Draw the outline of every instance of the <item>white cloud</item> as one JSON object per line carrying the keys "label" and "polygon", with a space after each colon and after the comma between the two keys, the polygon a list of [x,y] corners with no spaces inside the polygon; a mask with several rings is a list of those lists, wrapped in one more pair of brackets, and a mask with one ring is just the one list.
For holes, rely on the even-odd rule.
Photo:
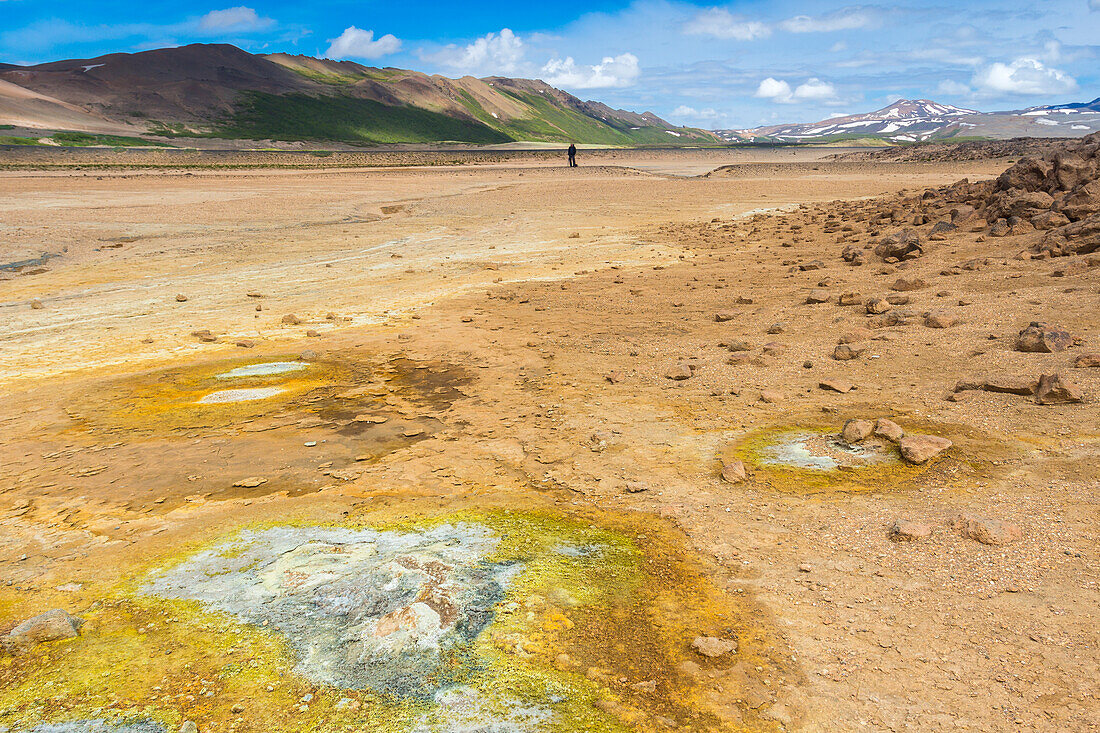
{"label": "white cloud", "polygon": [[1050,95],[1068,92],[1077,88],[1076,80],[1063,71],[1046,66],[1036,58],[1019,58],[1008,64],[996,62],[975,74],[972,84],[986,94]]}
{"label": "white cloud", "polygon": [[641,73],[638,58],[629,52],[613,57],[604,57],[600,63],[595,65],[577,65],[571,56],[564,59],[552,59],[545,64],[541,71],[543,80],[552,85],[575,89],[586,89],[630,86],[636,82]]}
{"label": "white cloud", "polygon": [[786,101],[791,99],[792,91],[788,82],[769,77],[761,81],[754,96],[758,98],[772,99],[778,101]]}
{"label": "white cloud", "polygon": [[874,12],[865,8],[852,7],[841,9],[829,14],[818,16],[798,15],[781,22],[777,25],[783,30],[794,33],[831,32],[867,28],[877,24],[878,20]]}
{"label": "white cloud", "polygon": [[813,77],[793,89],[787,81],[768,77],[760,82],[754,96],[758,98],[769,99],[780,104],[790,104],[807,101],[818,102],[824,102],[836,100],[837,94],[836,89],[832,84]]}
{"label": "white cloud", "polygon": [[812,78],[795,88],[793,96],[797,101],[805,100],[822,101],[836,99],[836,88],[831,84],[816,78]]}
{"label": "white cloud", "polygon": [[968,85],[952,80],[947,79],[940,82],[937,88],[938,92],[945,95],[951,95],[956,96],[967,95],[971,93],[971,89]]}
{"label": "white cloud", "polygon": [[228,31],[249,31],[260,30],[269,27],[275,23],[271,18],[261,17],[254,9],[243,6],[239,6],[220,10],[210,11],[199,19],[198,28],[203,31],[223,32]]}
{"label": "white cloud", "polygon": [[401,41],[390,33],[375,39],[373,31],[360,29],[354,26],[348,26],[340,36],[334,39],[329,39],[330,45],[324,55],[326,58],[339,59],[349,58],[374,59],[397,52],[401,47]]}
{"label": "white cloud", "polygon": [[845,41],[839,41],[829,48],[829,53],[838,53],[847,50],[848,45]]}
{"label": "white cloud", "polygon": [[498,33],[490,33],[465,46],[450,45],[437,52],[425,57],[458,72],[468,74],[487,75],[496,74],[507,75],[516,73],[522,68],[525,51],[523,40],[508,28],[504,28]]}
{"label": "white cloud", "polygon": [[719,39],[747,41],[770,36],[772,31],[767,24],[761,22],[748,20],[740,16],[735,16],[727,10],[719,8],[711,8],[699,12],[696,16],[686,23],[683,29],[685,33],[693,35],[708,35]]}

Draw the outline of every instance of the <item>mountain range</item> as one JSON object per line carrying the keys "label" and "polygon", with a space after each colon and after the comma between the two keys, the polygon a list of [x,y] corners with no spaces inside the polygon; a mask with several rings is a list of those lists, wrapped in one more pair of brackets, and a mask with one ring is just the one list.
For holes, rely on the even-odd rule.
{"label": "mountain range", "polygon": [[875,112],[834,117],[816,122],[773,125],[743,130],[716,130],[716,135],[729,142],[779,142],[783,143],[816,142],[840,142],[856,140],[902,143],[973,138],[1000,139],[1019,137],[1082,137],[1100,129],[1100,97],[1091,102],[1032,107],[1019,110],[986,113],[927,100],[899,100]]}
{"label": "mountain range", "polygon": [[498,77],[453,79],[394,68],[372,68],[357,63],[286,54],[255,55],[224,44],[195,44],[187,46],[23,66],[0,64],[0,124],[21,130],[62,130],[101,135],[156,135],[164,137],[333,142],[361,144],[460,142],[482,144],[522,141],[567,142],[628,146],[651,145],[718,144],[718,137],[707,131],[676,126],[651,113],[639,114],[576,98],[541,81]]}

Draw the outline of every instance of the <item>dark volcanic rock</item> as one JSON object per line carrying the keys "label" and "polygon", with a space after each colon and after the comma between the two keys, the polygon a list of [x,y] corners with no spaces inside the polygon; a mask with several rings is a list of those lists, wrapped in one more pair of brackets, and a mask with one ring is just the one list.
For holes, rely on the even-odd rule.
{"label": "dark volcanic rock", "polygon": [[915,259],[923,254],[923,250],[919,237],[913,229],[906,229],[886,237],[875,247],[874,253],[883,259],[893,258],[899,260]]}
{"label": "dark volcanic rock", "polygon": [[1050,353],[1063,351],[1073,345],[1073,337],[1064,329],[1054,326],[1050,326],[1041,322],[1033,322],[1028,326],[1020,331],[1016,340],[1016,350],[1023,352],[1042,353]]}

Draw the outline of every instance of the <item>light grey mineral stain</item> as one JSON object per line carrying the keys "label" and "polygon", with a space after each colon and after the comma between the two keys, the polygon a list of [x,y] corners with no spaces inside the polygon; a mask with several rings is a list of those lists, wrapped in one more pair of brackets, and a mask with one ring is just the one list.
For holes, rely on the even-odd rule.
{"label": "light grey mineral stain", "polygon": [[268,624],[284,634],[299,658],[298,672],[318,683],[426,700],[450,686],[455,669],[467,666],[470,643],[491,623],[495,607],[521,566],[487,561],[500,539],[484,526],[462,523],[435,527],[418,533],[313,527],[245,530],[236,539],[204,551],[151,579],[142,592],[169,598],[195,600],[251,624]]}
{"label": "light grey mineral stain", "polygon": [[282,387],[265,387],[263,388],[249,388],[222,390],[207,394],[197,401],[198,404],[218,404],[242,402],[269,398],[285,391]]}
{"label": "light grey mineral stain", "polygon": [[286,373],[306,369],[309,365],[299,362],[267,362],[242,366],[216,375],[217,379],[229,379],[260,376],[266,376]]}
{"label": "light grey mineral stain", "polygon": [[824,471],[836,470],[842,466],[856,466],[888,461],[897,459],[891,454],[880,450],[874,445],[849,445],[835,436],[812,433],[793,432],[780,435],[775,442],[760,450],[760,462],[766,465],[777,465]]}
{"label": "light grey mineral stain", "polygon": [[[44,723],[29,729],[17,729],[12,733],[166,733],[165,729],[157,723],[147,720],[128,722],[110,722],[100,719],[87,719],[58,723]],[[0,727],[0,731],[6,730]]]}

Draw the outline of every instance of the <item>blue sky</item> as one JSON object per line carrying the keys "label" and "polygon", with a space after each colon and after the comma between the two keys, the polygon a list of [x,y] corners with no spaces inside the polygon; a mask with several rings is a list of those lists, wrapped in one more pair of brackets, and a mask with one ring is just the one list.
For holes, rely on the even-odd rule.
{"label": "blue sky", "polygon": [[257,53],[280,51],[354,60],[371,65],[409,68],[452,76],[492,74],[540,78],[583,97],[638,111],[651,110],[675,122],[706,127],[746,127],[785,121],[808,121],[878,108],[900,97],[922,97],[980,110],[1012,109],[1043,103],[1090,100],[1100,95],[1100,0],[1005,0],[934,4],[937,0],[858,5],[845,2],[745,2],[701,4],[663,0],[444,3],[361,0],[204,0],[186,4],[164,0],[0,0],[0,61],[24,64],[200,42],[227,42]]}

